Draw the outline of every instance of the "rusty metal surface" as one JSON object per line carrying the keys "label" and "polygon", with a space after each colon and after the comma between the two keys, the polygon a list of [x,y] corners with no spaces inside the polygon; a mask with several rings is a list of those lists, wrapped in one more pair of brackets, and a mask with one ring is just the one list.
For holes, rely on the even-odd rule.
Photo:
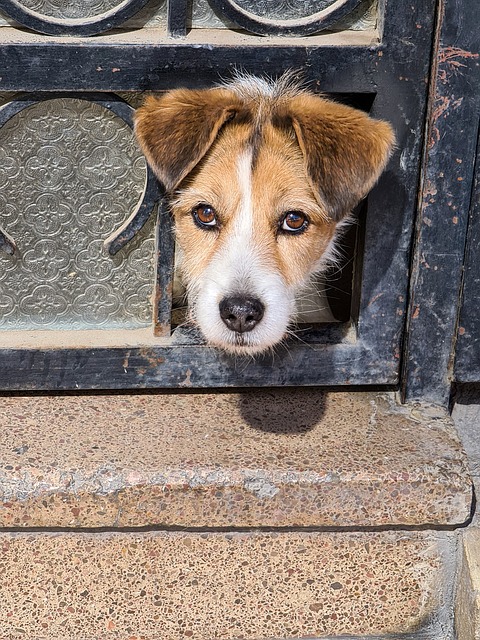
{"label": "rusty metal surface", "polygon": [[453,374],[452,365],[460,296],[462,274],[474,165],[479,111],[480,56],[478,52],[477,3],[470,0],[442,0],[439,4],[436,48],[434,52],[427,140],[416,232],[405,365],[404,394],[406,399],[423,398],[444,404],[448,402]]}

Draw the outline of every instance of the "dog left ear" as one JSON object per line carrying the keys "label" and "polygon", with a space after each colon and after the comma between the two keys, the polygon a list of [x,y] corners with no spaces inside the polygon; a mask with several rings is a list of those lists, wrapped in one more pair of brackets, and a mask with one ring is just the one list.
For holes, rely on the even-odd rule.
{"label": "dog left ear", "polygon": [[291,99],[288,109],[288,117],[293,127],[305,160],[312,187],[321,205],[325,206],[330,217],[335,221],[339,221],[350,212],[375,184],[384,168],[391,154],[395,140],[393,130],[387,122],[372,119],[359,110],[309,94],[302,94]]}
{"label": "dog left ear", "polygon": [[159,97],[148,96],[143,106],[135,112],[135,133],[141,147],[149,163],[167,191],[173,191],[194,168],[207,152],[213,143],[223,125],[228,121],[234,118],[242,106],[238,98],[230,91],[220,88],[197,90],[178,89],[170,91]]}

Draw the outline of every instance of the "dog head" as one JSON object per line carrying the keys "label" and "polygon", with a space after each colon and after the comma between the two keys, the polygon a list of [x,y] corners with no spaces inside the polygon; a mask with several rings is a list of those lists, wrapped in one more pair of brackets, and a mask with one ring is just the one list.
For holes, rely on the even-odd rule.
{"label": "dog head", "polygon": [[343,220],[374,185],[387,162],[394,142],[394,135],[388,123],[370,118],[362,112],[304,91],[284,80],[273,83],[254,77],[244,77],[224,86],[205,90],[174,90],[159,97],[150,97],[136,113],[135,131],[144,154],[169,195],[182,257],[182,274],[188,293],[191,314],[209,343],[235,353],[259,353],[281,341],[295,313],[295,297],[314,275],[324,269],[332,255],[336,231]]}

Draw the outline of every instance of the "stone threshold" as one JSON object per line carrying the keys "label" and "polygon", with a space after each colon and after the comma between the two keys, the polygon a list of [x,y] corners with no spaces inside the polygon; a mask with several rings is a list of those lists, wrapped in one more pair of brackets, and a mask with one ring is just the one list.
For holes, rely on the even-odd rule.
{"label": "stone threshold", "polygon": [[331,392],[288,388],[237,393],[178,393],[35,396],[14,395],[0,398],[0,529],[45,528],[88,529],[107,528],[188,528],[192,529],[307,528],[330,530],[435,529],[462,527],[469,520],[472,502],[472,486],[463,452],[450,419],[443,410],[429,406],[397,406],[392,394]]}

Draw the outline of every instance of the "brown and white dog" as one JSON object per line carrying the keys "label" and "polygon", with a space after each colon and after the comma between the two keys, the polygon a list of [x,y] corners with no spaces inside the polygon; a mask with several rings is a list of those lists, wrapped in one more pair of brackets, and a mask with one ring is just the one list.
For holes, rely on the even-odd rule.
{"label": "brown and white dog", "polygon": [[338,229],[354,207],[374,185],[385,166],[393,147],[394,137],[390,124],[369,117],[361,111],[331,101],[302,89],[287,76],[275,82],[240,74],[233,82],[206,90],[174,90],[157,97],[149,97],[136,114],[135,131],[143,152],[168,194],[174,216],[177,241],[182,255],[181,269],[187,290],[191,315],[209,343],[231,352],[254,354],[267,350],[282,340],[296,312],[296,298],[315,274],[325,269],[334,254],[334,244]]}

